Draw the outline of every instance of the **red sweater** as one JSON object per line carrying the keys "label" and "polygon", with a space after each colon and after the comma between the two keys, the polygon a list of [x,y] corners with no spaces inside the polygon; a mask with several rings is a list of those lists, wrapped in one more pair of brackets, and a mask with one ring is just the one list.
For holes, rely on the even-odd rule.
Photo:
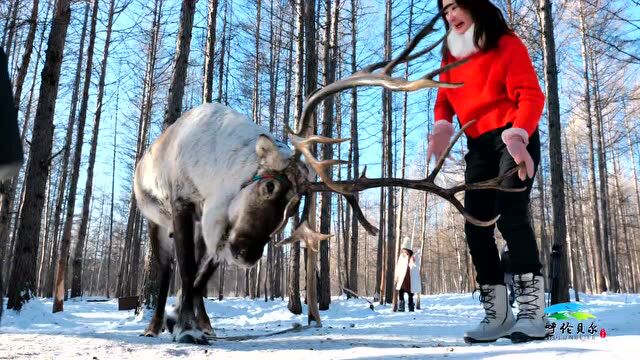
{"label": "red sweater", "polygon": [[[465,131],[468,137],[475,138],[486,132],[502,127],[510,123],[515,127],[525,129],[530,136],[537,128],[544,106],[544,95],[540,88],[536,74],[526,48],[521,39],[514,35],[502,35],[498,47],[487,51],[481,51],[470,56],[468,62],[440,75],[439,80],[445,82],[463,82],[464,86],[453,89],[439,88],[434,110],[436,120],[446,120],[451,122],[455,113],[462,125],[474,119],[478,121]],[[443,60],[443,66],[457,60],[448,53]]]}

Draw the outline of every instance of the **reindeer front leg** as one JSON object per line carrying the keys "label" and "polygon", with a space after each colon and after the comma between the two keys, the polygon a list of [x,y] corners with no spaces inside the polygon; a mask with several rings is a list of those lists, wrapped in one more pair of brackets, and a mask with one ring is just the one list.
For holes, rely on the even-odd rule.
{"label": "reindeer front leg", "polygon": [[202,296],[194,292],[194,283],[196,272],[195,245],[194,236],[194,225],[195,207],[191,202],[181,199],[179,199],[173,202],[172,207],[174,231],[174,237],[178,262],[182,281],[182,289],[178,319],[174,334],[174,341],[186,343],[209,344],[205,336],[196,321],[194,309],[194,302],[195,296]]}
{"label": "reindeer front leg", "polygon": [[203,289],[211,276],[218,266],[219,262],[223,260],[219,253],[220,249],[224,246],[222,239],[228,223],[227,216],[228,205],[229,201],[223,201],[217,199],[215,200],[209,200],[205,201],[201,220],[201,227],[202,239],[205,245],[206,253],[200,257],[194,284],[195,289]]}
{"label": "reindeer front leg", "polygon": [[206,253],[206,247],[204,243],[204,238],[200,235],[197,240],[198,252],[198,258],[197,260],[199,268],[204,268],[203,272],[196,276],[196,280],[194,284],[194,304],[196,315],[196,319],[199,326],[207,336],[215,335],[209,318],[206,312],[204,301],[206,290],[206,284],[219,265],[218,261],[212,264],[203,264],[207,259],[205,255]]}

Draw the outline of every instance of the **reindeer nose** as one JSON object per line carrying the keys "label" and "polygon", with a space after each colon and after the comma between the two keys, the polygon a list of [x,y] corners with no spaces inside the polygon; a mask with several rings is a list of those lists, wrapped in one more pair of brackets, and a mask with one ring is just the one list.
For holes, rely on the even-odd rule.
{"label": "reindeer nose", "polygon": [[245,247],[239,246],[235,243],[231,243],[233,244],[230,244],[230,248],[232,255],[236,258],[245,258],[247,254],[247,248]]}
{"label": "reindeer nose", "polygon": [[254,239],[250,238],[243,238],[237,238],[234,242],[230,244],[230,249],[231,253],[235,259],[240,259],[248,264],[255,264],[262,256],[264,248],[263,244],[260,243]]}

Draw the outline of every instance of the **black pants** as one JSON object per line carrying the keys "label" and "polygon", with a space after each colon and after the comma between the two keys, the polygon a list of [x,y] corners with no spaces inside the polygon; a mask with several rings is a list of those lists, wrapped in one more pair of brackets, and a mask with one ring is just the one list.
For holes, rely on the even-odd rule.
{"label": "black pants", "polygon": [[[414,298],[414,293],[410,292],[406,292],[408,295],[408,303],[409,303],[411,307],[414,303],[413,296]],[[399,300],[400,301],[404,301],[404,297],[405,291],[406,290],[400,289],[398,294]]]}
{"label": "black pants", "polygon": [[[497,225],[509,248],[511,270],[513,274],[533,273],[540,274],[541,266],[535,236],[529,220],[528,210],[533,179],[528,178],[523,182],[515,174],[503,181],[502,186],[517,188],[526,187],[525,191],[512,193],[493,190],[477,190],[465,192],[465,207],[469,213],[480,220],[489,220],[500,214]],[[475,139],[468,138],[468,152],[465,158],[466,164],[465,181],[471,183],[491,179],[517,166],[501,138],[501,132],[507,128],[500,128],[484,134]],[[500,259],[494,236],[494,226],[481,227],[465,222],[465,233],[471,255],[477,274],[477,283],[484,285],[504,284],[504,274],[500,263]],[[540,160],[540,141],[537,129],[530,138],[527,148],[533,160],[536,170]]]}

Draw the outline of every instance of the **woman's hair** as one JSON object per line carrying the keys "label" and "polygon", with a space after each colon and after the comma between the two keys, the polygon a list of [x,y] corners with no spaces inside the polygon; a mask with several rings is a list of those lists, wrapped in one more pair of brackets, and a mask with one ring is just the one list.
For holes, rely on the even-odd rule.
{"label": "woman's hair", "polygon": [[409,254],[409,256],[412,256],[413,255],[413,251],[410,249],[405,248],[402,250],[406,250]]}
{"label": "woman's hair", "polygon": [[[498,47],[498,42],[502,35],[512,33],[512,31],[507,24],[501,10],[488,0],[454,0],[459,7],[463,8],[469,12],[475,24],[474,38],[474,42],[477,48],[483,50],[488,50]],[[447,31],[449,30],[449,25],[443,11],[443,0],[438,0],[437,4]],[[447,42],[443,41],[443,55],[447,53]]]}

